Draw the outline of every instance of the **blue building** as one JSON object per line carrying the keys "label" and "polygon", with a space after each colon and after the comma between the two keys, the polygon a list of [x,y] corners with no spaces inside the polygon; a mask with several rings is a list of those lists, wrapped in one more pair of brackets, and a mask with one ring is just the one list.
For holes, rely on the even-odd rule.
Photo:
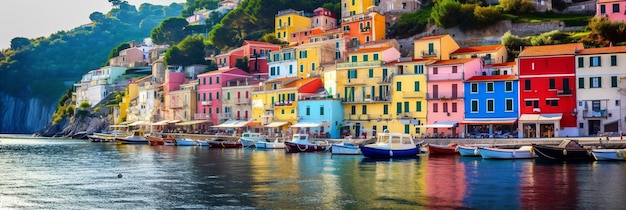
{"label": "blue building", "polygon": [[462,124],[466,124],[464,133],[467,137],[476,138],[482,138],[493,137],[500,138],[517,137],[516,132],[517,126],[514,126],[519,115],[518,100],[519,102],[518,85],[518,78],[515,72],[515,62],[495,64],[486,67],[474,76],[464,81],[465,95],[465,115]]}
{"label": "blue building", "polygon": [[295,130],[292,132],[301,132],[308,133],[313,137],[340,138],[340,129],[343,119],[343,107],[340,101],[338,100],[323,98],[307,98],[305,99],[300,99],[297,105],[297,112],[298,116],[297,123],[290,127]]}

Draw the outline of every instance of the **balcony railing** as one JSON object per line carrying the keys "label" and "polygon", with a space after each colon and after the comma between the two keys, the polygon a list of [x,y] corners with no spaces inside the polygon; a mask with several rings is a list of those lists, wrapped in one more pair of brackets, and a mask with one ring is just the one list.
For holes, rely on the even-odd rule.
{"label": "balcony railing", "polygon": [[251,102],[250,98],[235,98],[237,99],[232,99],[236,105],[246,104],[250,104],[250,100]]}
{"label": "balcony railing", "polygon": [[386,102],[391,102],[391,96],[376,96],[372,97],[368,97],[366,98],[358,97],[345,97],[341,98],[341,102],[344,103],[367,103]]}
{"label": "balcony railing", "polygon": [[293,104],[293,101],[278,101],[277,103],[276,101],[274,105],[277,106],[284,107],[289,106],[293,106],[294,102]]}
{"label": "balcony railing", "polygon": [[222,114],[221,114],[217,117],[220,119],[231,119],[232,115],[231,113],[224,113]]}
{"label": "balcony railing", "polygon": [[372,66],[373,67],[382,65],[382,61],[378,60],[376,61],[369,61],[351,62],[337,63],[337,68],[351,68],[364,67],[368,67]]}
{"label": "balcony railing", "polygon": [[344,84],[347,86],[361,85],[365,85],[367,80],[369,79],[367,78],[349,78],[347,82]]}
{"label": "balcony railing", "polygon": [[211,115],[209,114],[200,113],[196,113],[195,115],[194,113],[194,119],[197,120],[207,120],[211,119]]}
{"label": "balcony railing", "polygon": [[457,73],[452,73],[434,74],[428,74],[427,79],[427,81],[443,81],[458,80],[462,80],[463,78],[463,73],[459,72]]}
{"label": "balcony railing", "polygon": [[423,92],[402,92],[403,96],[403,98],[423,98],[425,97],[425,93]]}
{"label": "balcony railing", "polygon": [[361,28],[360,31],[362,33],[367,33],[371,31],[370,28],[371,27],[363,27],[365,28]]}
{"label": "balcony railing", "polygon": [[434,93],[428,93],[426,94],[426,98],[429,100],[437,100],[435,99],[443,100],[458,99],[462,99],[464,96],[463,92],[459,92],[461,91],[455,93],[453,92],[440,92],[436,94]]}
{"label": "balcony railing", "polygon": [[572,93],[571,89],[567,89],[563,90],[559,90],[557,91],[557,95],[563,96],[572,95]]}
{"label": "balcony railing", "polygon": [[422,53],[422,57],[436,57],[438,55],[437,50],[430,51],[428,50],[422,50],[421,53]]}
{"label": "balcony railing", "polygon": [[201,101],[201,105],[204,106],[211,106],[212,105],[212,101]]}
{"label": "balcony railing", "polygon": [[603,109],[599,110],[592,110],[584,111],[583,114],[583,118],[607,118],[608,114],[606,109]]}

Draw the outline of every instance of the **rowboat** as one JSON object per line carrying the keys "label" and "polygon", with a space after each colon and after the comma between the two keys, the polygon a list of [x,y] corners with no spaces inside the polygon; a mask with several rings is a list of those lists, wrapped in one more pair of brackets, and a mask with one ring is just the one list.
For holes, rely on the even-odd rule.
{"label": "rowboat", "polygon": [[552,145],[545,145],[533,144],[533,149],[535,153],[539,159],[549,160],[564,161],[591,161],[596,160],[591,153],[591,150],[586,149],[580,144],[575,140],[563,140],[560,144],[556,146]]}
{"label": "rowboat", "polygon": [[233,141],[227,141],[220,139],[216,139],[218,140],[207,141],[210,146],[210,148],[240,148],[242,147],[242,143],[238,141],[237,142]]}
{"label": "rowboat", "polygon": [[398,133],[389,133],[387,129],[383,132],[378,134],[376,143],[363,145],[360,148],[362,153],[365,157],[378,158],[399,158],[416,157],[419,152],[420,148],[416,146],[412,136],[408,134]]}
{"label": "rowboat", "polygon": [[195,146],[197,145],[195,140],[183,138],[175,138],[176,145],[179,146]]}
{"label": "rowboat", "polygon": [[155,145],[164,145],[166,141],[167,142],[171,142],[175,141],[175,138],[169,137],[162,137],[152,136],[148,135],[147,137],[146,135],[146,139],[148,139],[150,145],[154,146]]}
{"label": "rowboat", "polygon": [[285,145],[286,152],[290,153],[305,152],[312,152],[325,151],[330,148],[329,147],[328,143],[316,142],[310,142],[309,139],[309,135],[307,134],[303,134],[295,133],[297,134],[293,134],[292,139],[291,141],[287,141],[284,143]]}
{"label": "rowboat", "polygon": [[121,138],[119,137],[115,138],[118,142],[118,144],[147,144],[148,142],[148,141],[144,136],[144,134],[142,130],[135,130],[132,135],[125,137]]}
{"label": "rowboat", "polygon": [[591,151],[594,158],[599,161],[604,160],[626,160],[626,149],[592,149]]}
{"label": "rowboat", "polygon": [[451,143],[447,145],[428,144],[428,148],[429,154],[458,154],[457,145],[456,143]]}
{"label": "rowboat", "polygon": [[338,155],[359,155],[361,154],[360,145],[353,142],[349,142],[341,141],[343,142],[336,143],[331,145],[331,154]]}
{"label": "rowboat", "polygon": [[491,148],[487,147],[483,148],[478,148],[480,155],[485,159],[531,159],[536,157],[531,146],[523,146],[518,149],[511,149]]}
{"label": "rowboat", "polygon": [[257,141],[267,141],[267,140],[266,136],[259,133],[250,133],[246,132],[248,133],[243,133],[239,140],[242,144],[243,147],[247,147],[254,146]]}
{"label": "rowboat", "polygon": [[256,148],[275,149],[280,149],[285,148],[285,146],[284,142],[279,141],[279,140],[277,137],[273,142],[265,141],[267,140],[259,141],[255,142],[255,146]]}
{"label": "rowboat", "polygon": [[457,146],[458,152],[459,152],[461,156],[480,156],[479,147],[477,146],[471,146],[459,145]]}

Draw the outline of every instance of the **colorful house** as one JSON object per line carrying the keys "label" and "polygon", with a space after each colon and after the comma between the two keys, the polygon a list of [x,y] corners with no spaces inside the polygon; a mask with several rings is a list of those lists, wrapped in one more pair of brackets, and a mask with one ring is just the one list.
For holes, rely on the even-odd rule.
{"label": "colorful house", "polygon": [[419,126],[427,123],[427,111],[428,109],[426,97],[427,89],[427,70],[426,66],[436,62],[432,59],[414,59],[410,58],[407,60],[401,61],[397,63],[390,63],[397,66],[397,73],[393,77],[393,81],[395,84],[396,91],[392,93],[392,102],[400,112],[395,112],[397,113],[403,128],[403,133],[410,134],[414,136],[420,136],[427,131]]}
{"label": "colorful house", "polygon": [[191,81],[188,83],[181,84],[179,89],[174,91],[168,92],[169,100],[170,116],[166,119],[173,119],[182,120],[183,123],[192,121],[197,107],[196,89],[197,83],[196,81]]}
{"label": "colorful house", "polygon": [[337,88],[335,97],[341,99],[344,109],[344,123],[342,126],[342,135],[351,135],[357,137],[364,137],[363,133],[370,133],[381,132],[387,129],[392,132],[402,132],[400,124],[390,107],[392,104],[391,102],[393,79],[397,66],[393,65],[385,65],[385,63],[395,62],[400,57],[400,53],[396,48],[389,46],[382,47],[362,48],[349,54],[348,62],[337,63],[335,67],[336,69],[336,83]]}
{"label": "colorful house", "polygon": [[576,80],[575,56],[577,51],[585,48],[579,43],[576,44],[568,44],[526,47],[520,54],[518,60],[520,91],[519,97],[520,103],[520,117],[518,123],[518,130],[522,133],[522,137],[536,138],[537,137],[553,137],[578,136],[577,119],[575,78]]}
{"label": "colorful house", "polygon": [[464,97],[465,97],[464,81],[470,78],[483,67],[481,58],[467,58],[465,59],[443,60],[438,61],[427,66],[427,70],[428,74],[427,79],[428,89],[426,97],[428,105],[427,123],[421,127],[428,128],[427,136],[444,137],[454,137],[465,136],[463,126],[461,123],[465,117],[463,108],[465,107]]}
{"label": "colorful house", "polygon": [[311,19],[311,27],[320,29],[323,31],[325,31],[337,28],[337,19],[336,15],[329,10],[324,8],[319,7],[313,11],[313,16]]}
{"label": "colorful house", "polygon": [[289,43],[293,42],[292,37],[288,36],[295,32],[300,31],[306,30],[311,28],[311,18],[305,16],[303,11],[298,11],[291,9],[283,10],[278,12],[275,18],[275,33],[277,38],[282,41]]}
{"label": "colorful house", "polygon": [[[235,79],[225,82],[225,84],[222,88],[223,95],[222,106],[223,113],[218,115],[219,121],[222,122],[229,120],[246,121],[252,121],[252,108],[251,104],[252,98],[252,93],[257,90],[261,81],[251,78],[243,78],[241,79]],[[255,127],[259,128],[262,123],[257,122]]]}
{"label": "colorful house", "polygon": [[321,34],[325,33],[322,29],[318,28],[310,28],[312,29],[307,29],[302,31],[298,31],[293,33],[289,36],[293,37],[291,38],[292,44],[293,46],[297,46],[303,44],[310,43],[311,41],[311,37]]}
{"label": "colorful house", "polygon": [[267,56],[273,51],[279,50],[279,46],[271,43],[255,41],[245,40],[241,47],[237,48],[226,53],[215,56],[215,61],[217,64],[219,70],[234,68],[236,63],[238,59],[243,61],[247,59],[248,65],[248,69],[242,69],[250,73],[254,76],[260,78],[267,78],[268,74],[268,60]]}
{"label": "colorful house", "polygon": [[626,75],[626,62],[626,46],[620,46],[618,47],[610,47],[586,49],[580,50],[576,56],[576,68],[577,88],[576,93],[577,103],[577,109],[578,135],[583,136],[594,136],[611,132],[616,134],[623,133],[623,116],[621,102],[625,100],[626,93],[623,88],[626,88],[624,84],[624,78]]}
{"label": "colorful house", "polygon": [[498,45],[474,46],[470,47],[460,48],[456,50],[450,54],[451,59],[470,58],[482,58],[485,65],[493,64],[498,63],[503,63],[507,61],[508,57],[508,53],[506,48],[502,45],[498,44]]}
{"label": "colorful house", "polygon": [[231,68],[231,69],[211,71],[198,75],[197,100],[197,112],[195,112],[195,120],[209,120],[214,125],[221,124],[220,115],[227,112],[222,107],[222,99],[224,95],[222,92],[222,88],[226,85],[228,81],[236,79],[250,78],[250,74],[238,68]]}
{"label": "colorful house", "polygon": [[350,39],[350,45],[353,47],[357,47],[362,44],[367,43],[373,41],[385,39],[386,27],[385,21],[385,17],[379,13],[375,12],[369,12],[365,13],[358,13],[354,15],[347,17],[343,17],[341,23],[341,27],[343,31],[343,36]]}
{"label": "colorful house", "polygon": [[114,67],[108,66],[102,68],[90,71],[82,76],[80,83],[74,85],[76,89],[75,93],[76,101],[76,107],[79,107],[80,103],[86,101],[93,107],[108,95],[114,91],[121,91],[125,89],[127,85],[122,78],[126,71],[126,68],[122,67]]}
{"label": "colorful house", "polygon": [[415,0],[379,0],[379,2],[377,6],[377,11],[378,11],[382,14],[390,13],[397,14],[401,14],[405,13],[414,12],[418,10],[419,9],[421,5],[421,1]]}
{"label": "colorful house", "polygon": [[296,48],[285,48],[278,51],[274,51],[270,52],[268,61],[269,73],[268,79],[271,80],[279,78],[293,77],[297,75],[297,65]]}
{"label": "colorful house", "polygon": [[518,136],[513,136],[517,128],[514,124],[517,120],[519,112],[518,105],[518,83],[516,63],[514,62],[489,65],[483,68],[481,72],[466,80],[464,84],[465,93],[464,97],[465,105],[465,117],[461,124],[464,124],[465,131],[463,133],[470,137],[498,137],[505,138]]}
{"label": "colorful house", "polygon": [[358,14],[364,13],[369,11],[368,8],[375,6],[374,1],[375,0],[341,0],[341,17],[347,17],[352,16]]}
{"label": "colorful house", "polygon": [[321,75],[321,66],[331,64],[335,62],[335,54],[336,50],[334,43],[330,42],[317,42],[315,43],[311,43],[295,47],[296,48],[297,74],[298,77],[303,78],[312,77]]}
{"label": "colorful house", "polygon": [[460,48],[453,38],[450,35],[446,34],[445,35],[431,36],[419,38],[414,40],[414,47],[413,56],[415,59],[432,58],[438,60],[447,60],[451,59],[451,54]]}
{"label": "colorful house", "polygon": [[333,138],[335,139],[340,138],[340,124],[342,124],[343,116],[343,107],[340,101],[335,99],[327,99],[324,97],[305,97],[299,100],[297,107],[298,112],[297,123],[290,127],[295,130],[291,132],[298,132],[307,133],[316,138],[322,137],[325,138]]}
{"label": "colorful house", "polygon": [[626,23],[626,0],[597,0],[596,4],[596,13],[595,17],[603,18],[607,18],[614,22],[617,21],[625,21]]}

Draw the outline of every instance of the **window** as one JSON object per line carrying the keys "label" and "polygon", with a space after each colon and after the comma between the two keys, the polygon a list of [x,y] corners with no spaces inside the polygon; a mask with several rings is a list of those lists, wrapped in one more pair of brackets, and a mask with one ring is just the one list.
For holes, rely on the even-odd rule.
{"label": "window", "polygon": [[421,101],[417,101],[416,104],[416,112],[421,112],[422,110],[422,105]]}
{"label": "window", "polygon": [[438,112],[438,103],[433,103],[433,112],[436,113]]}
{"label": "window", "polygon": [[220,92],[216,92],[216,99],[218,99],[219,101],[220,97]]}
{"label": "window", "polygon": [[230,100],[230,92],[227,92],[227,100]]}
{"label": "window", "polygon": [[397,106],[396,113],[398,114],[402,113],[402,103],[401,102],[397,102]]}
{"label": "window", "polygon": [[534,100],[533,103],[533,108],[539,108],[539,100]]}
{"label": "window", "polygon": [[615,100],[615,106],[620,106],[620,100]]}
{"label": "window", "polygon": [[550,78],[549,81],[549,89],[556,89],[555,86],[555,80],[554,78]]}
{"label": "window", "polygon": [[492,99],[487,99],[487,112],[489,113],[493,113],[494,111],[494,100]]}
{"label": "window", "polygon": [[357,78],[357,74],[356,70],[357,71],[356,69],[351,69],[353,70],[348,70],[348,77],[349,79],[353,78]]}
{"label": "window", "polygon": [[423,74],[423,67],[425,66],[421,65],[414,65],[414,74]]}
{"label": "window", "polygon": [[377,54],[373,54],[373,59],[374,61],[378,61],[379,57],[379,55]]}
{"label": "window", "polygon": [[579,89],[583,89],[585,85],[584,84],[584,78],[579,78],[578,81],[578,87]]}
{"label": "window", "polygon": [[300,72],[304,72],[304,66],[302,63],[300,66]]}
{"label": "window", "polygon": [[410,112],[409,109],[409,102],[404,102],[404,112],[406,113]]}
{"label": "window", "polygon": [[590,80],[590,88],[601,88],[601,77],[591,77]]}
{"label": "window", "polygon": [[506,99],[505,100],[505,112],[512,112],[513,110],[513,99],[509,98],[508,98]]}
{"label": "window", "polygon": [[505,84],[505,92],[512,92],[513,90],[513,82],[511,81],[506,81]]}
{"label": "window", "polygon": [[282,109],[281,112],[282,115],[286,114],[285,113],[285,109]]}
{"label": "window", "polygon": [[209,84],[212,84],[212,77],[209,77]]}
{"label": "window", "polygon": [[325,115],[324,114],[324,106],[320,106],[320,111],[319,109],[320,115],[321,116]]}
{"label": "window", "polygon": [[546,105],[553,106],[558,106],[558,99],[546,99]]}
{"label": "window", "polygon": [[620,9],[619,8],[619,4],[612,4],[612,9],[613,13],[618,13]]}
{"label": "window", "polygon": [[315,71],[315,67],[316,65],[317,64],[313,63],[311,65],[311,71]]}
{"label": "window", "polygon": [[220,79],[218,75],[216,78],[216,83],[219,84],[220,83]]}
{"label": "window", "polygon": [[357,62],[357,56],[351,56],[351,62]]}
{"label": "window", "polygon": [[356,114],[356,107],[357,106],[353,105],[351,107],[351,114],[354,115]]}
{"label": "window", "polygon": [[618,83],[617,80],[617,76],[611,76],[611,87],[617,87]]}
{"label": "window", "polygon": [[583,68],[584,66],[584,58],[583,57],[579,57],[578,60],[578,66],[579,68]]}
{"label": "window", "polygon": [[438,67],[434,67],[433,70],[433,74],[438,74]]}
{"label": "window", "polygon": [[206,85],[206,77],[204,77],[203,80],[203,85]]}
{"label": "window", "polygon": [[476,83],[472,83],[470,84],[471,88],[471,93],[478,93],[478,84]]}
{"label": "window", "polygon": [[605,14],[606,12],[606,10],[605,5],[600,5],[600,12],[601,14]]}
{"label": "window", "polygon": [[494,83],[492,82],[487,82],[486,85],[486,92],[489,93],[493,93],[494,91]]}
{"label": "window", "polygon": [[457,71],[457,66],[452,66],[452,73],[457,73],[458,69]]}
{"label": "window", "polygon": [[373,78],[374,76],[374,70],[373,69],[369,69],[369,78]]}
{"label": "window", "polygon": [[367,105],[362,105],[362,114],[367,114]]}
{"label": "window", "polygon": [[414,90],[415,92],[419,92],[420,90],[420,82],[419,81],[415,81],[414,84]]}
{"label": "window", "polygon": [[447,113],[448,111],[448,104],[449,103],[445,102],[442,104],[443,112]]}
{"label": "window", "polygon": [[531,90],[531,81],[529,80],[525,80],[524,82],[525,86],[524,84],[524,90]]}
{"label": "window", "polygon": [[397,91],[402,91],[402,87],[401,82],[397,82],[396,84],[397,88],[396,87]]}
{"label": "window", "polygon": [[310,106],[307,106],[306,109],[306,116],[310,116]]}
{"label": "window", "polygon": [[291,65],[289,65],[289,74],[293,74],[293,66]]}
{"label": "window", "polygon": [[384,115],[388,114],[388,105],[383,105],[383,114],[386,114]]}
{"label": "window", "polygon": [[478,100],[471,100],[471,113],[478,113]]}
{"label": "window", "polygon": [[455,113],[457,112],[457,104],[458,103],[454,102],[451,104],[452,112]]}
{"label": "window", "polygon": [[363,55],[363,61],[367,61],[370,59],[368,57],[370,56],[367,55]]}
{"label": "window", "polygon": [[612,55],[611,58],[611,66],[617,66],[617,59],[616,55]]}
{"label": "window", "polygon": [[580,129],[584,128],[584,123],[579,123],[579,128],[582,128]]}
{"label": "window", "polygon": [[593,67],[597,67],[601,66],[601,61],[600,56],[594,56],[590,57],[590,66]]}

